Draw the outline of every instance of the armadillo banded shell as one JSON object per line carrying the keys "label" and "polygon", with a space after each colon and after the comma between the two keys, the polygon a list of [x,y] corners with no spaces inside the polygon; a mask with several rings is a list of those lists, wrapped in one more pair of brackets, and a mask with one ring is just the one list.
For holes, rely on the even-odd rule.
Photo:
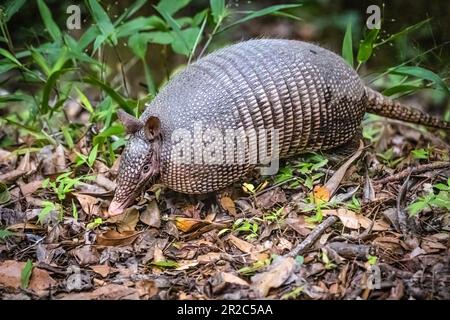
{"label": "armadillo banded shell", "polygon": [[[200,141],[195,140],[194,124],[201,124],[204,140],[208,138],[207,129],[217,129],[223,132],[227,129],[239,130],[278,129],[280,158],[303,152],[328,149],[342,145],[356,134],[365,111],[366,99],[364,85],[356,73],[336,54],[315,45],[291,40],[251,40],[221,49],[190,65],[172,79],[146,109],[140,119],[144,121],[150,116],[157,116],[161,120],[163,143],[161,154],[161,181],[172,189],[186,193],[206,193],[220,189],[239,179],[254,167],[250,153],[246,154],[244,163],[222,163],[216,164],[194,163],[195,157],[201,155]],[[180,141],[173,141],[173,133],[182,127],[192,134],[191,163],[177,163],[171,159],[172,148]]]}

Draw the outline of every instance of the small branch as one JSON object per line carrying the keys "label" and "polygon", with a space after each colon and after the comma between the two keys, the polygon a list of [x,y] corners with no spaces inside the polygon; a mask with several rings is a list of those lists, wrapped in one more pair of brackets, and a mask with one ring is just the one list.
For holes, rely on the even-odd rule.
{"label": "small branch", "polygon": [[327,228],[332,226],[338,219],[336,216],[330,216],[314,229],[304,240],[287,254],[287,256],[294,257],[300,254],[302,254],[312,246],[319,238],[325,231]]}
{"label": "small branch", "polygon": [[450,162],[436,162],[432,163],[420,165],[413,167],[408,168],[398,173],[388,177],[374,181],[374,184],[385,184],[389,182],[397,181],[405,179],[409,174],[413,175],[422,173],[435,170],[446,169],[450,169]]}

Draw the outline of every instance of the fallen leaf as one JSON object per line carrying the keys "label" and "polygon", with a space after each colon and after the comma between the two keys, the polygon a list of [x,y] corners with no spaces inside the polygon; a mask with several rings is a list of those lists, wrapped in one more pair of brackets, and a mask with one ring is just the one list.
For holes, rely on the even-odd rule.
{"label": "fallen leaf", "polygon": [[272,208],[275,204],[283,204],[287,201],[285,193],[280,187],[278,187],[271,190],[269,190],[256,197],[256,204],[259,208],[268,209]]}
{"label": "fallen leaf", "polygon": [[26,184],[22,183],[19,183],[19,185],[21,192],[24,195],[22,196],[26,196],[30,195],[39,189],[42,185],[42,180],[35,180]]}
{"label": "fallen leaf", "polygon": [[128,287],[124,285],[114,284],[108,284],[98,288],[91,292],[85,292],[70,294],[63,296],[60,300],[120,300],[124,299],[127,300],[139,300],[139,292],[137,289]]}
{"label": "fallen leaf", "polygon": [[[19,289],[21,285],[21,274],[26,264],[25,262],[20,262],[12,260],[8,260],[0,262],[0,287],[5,287],[15,289]],[[57,282],[51,277],[47,271],[34,267],[32,273],[29,284],[27,289],[32,291],[41,296],[47,295],[52,287],[56,286]]]}
{"label": "fallen leaf", "polygon": [[312,231],[307,227],[308,225],[305,221],[305,220],[304,216],[300,216],[296,218],[288,218],[285,220],[288,226],[290,227],[302,236],[305,237]]}
{"label": "fallen leaf", "polygon": [[246,253],[251,254],[249,253],[254,253],[255,250],[254,245],[235,236],[231,234],[227,236],[227,240],[229,241],[236,247],[243,252]]}
{"label": "fallen leaf", "polygon": [[155,281],[151,280],[141,280],[136,282],[135,286],[139,294],[139,296],[145,299],[150,299],[159,293],[159,289],[156,285]]}
{"label": "fallen leaf", "polygon": [[112,269],[110,266],[106,265],[92,265],[94,266],[90,266],[90,267],[94,272],[98,274],[104,278],[105,278],[110,274]]}
{"label": "fallen leaf", "polygon": [[79,247],[72,250],[71,252],[78,262],[81,265],[98,264],[99,260],[100,260],[100,256],[96,248],[92,245],[84,245]]}
{"label": "fallen leaf", "polygon": [[175,224],[178,230],[179,230],[186,233],[194,230],[204,225],[208,221],[191,218],[177,217],[175,219]]}
{"label": "fallen leaf", "polygon": [[65,155],[64,151],[64,147],[60,144],[56,147],[53,157],[53,158],[55,166],[56,172],[62,172],[66,170],[67,169]]}
{"label": "fallen leaf", "polygon": [[125,231],[121,233],[117,231],[113,230],[110,230],[105,232],[98,235],[96,241],[97,245],[110,246],[129,245],[133,243],[139,235],[142,232],[132,231]]}
{"label": "fallen leaf", "polygon": [[142,212],[140,216],[140,220],[147,225],[148,225],[155,228],[160,228],[161,224],[161,220],[159,207],[158,206],[156,200],[152,200],[147,206],[144,212]]}
{"label": "fallen leaf", "polygon": [[233,216],[234,216],[237,214],[235,204],[233,200],[229,197],[221,197],[220,200],[221,206],[229,213]]}
{"label": "fallen leaf", "polygon": [[[322,212],[325,216],[329,215],[333,215],[338,216],[344,226],[350,229],[356,230],[360,228],[368,229],[372,225],[372,220],[360,214],[358,214],[348,209],[340,208],[341,209],[323,210]],[[379,221],[375,221],[372,230],[375,231],[384,231],[389,229],[389,225],[382,220],[377,220]]]}
{"label": "fallen leaf", "polygon": [[266,272],[259,273],[251,277],[251,288],[255,293],[257,298],[261,298],[267,296],[271,288],[277,288],[281,286],[285,281],[289,279],[294,272],[296,264],[294,258],[288,257],[278,256],[268,268]]}
{"label": "fallen leaf", "polygon": [[358,149],[340,168],[336,170],[332,177],[328,180],[324,186],[324,187],[328,192],[329,194],[329,198],[333,195],[339,187],[339,186],[347,171],[351,164],[361,155],[364,148],[364,144],[362,140],[360,140],[360,144]]}
{"label": "fallen leaf", "polygon": [[134,207],[130,207],[125,210],[123,214],[118,215],[111,217],[107,219],[107,222],[117,224],[117,231],[123,233],[121,232],[128,231],[134,231],[139,220],[139,214],[138,210]]}
{"label": "fallen leaf", "polygon": [[92,196],[87,195],[74,192],[75,193],[73,193],[79,202],[84,212],[88,215],[99,215],[100,213],[100,207],[98,203],[99,201],[98,199]]}
{"label": "fallen leaf", "polygon": [[328,202],[330,199],[330,191],[324,186],[316,185],[313,190],[314,198],[316,200]]}

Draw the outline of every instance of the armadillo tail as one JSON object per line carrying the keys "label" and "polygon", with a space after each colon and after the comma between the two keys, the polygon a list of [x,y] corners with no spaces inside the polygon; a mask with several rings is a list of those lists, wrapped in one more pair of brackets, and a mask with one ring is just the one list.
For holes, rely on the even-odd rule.
{"label": "armadillo tail", "polygon": [[370,88],[366,87],[365,89],[368,100],[367,112],[387,117],[413,123],[420,124],[427,126],[450,130],[450,122],[447,122],[438,117],[432,116],[414,108],[406,106],[397,101],[395,101]]}

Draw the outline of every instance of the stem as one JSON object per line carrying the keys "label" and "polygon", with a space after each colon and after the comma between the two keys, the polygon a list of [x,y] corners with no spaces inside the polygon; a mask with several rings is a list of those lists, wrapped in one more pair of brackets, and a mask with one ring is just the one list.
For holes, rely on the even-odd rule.
{"label": "stem", "polygon": [[212,32],[209,36],[207,41],[205,45],[200,53],[198,57],[198,59],[201,58],[210,44],[213,38],[218,32],[218,30],[224,18],[223,16],[220,16],[219,19]]}

